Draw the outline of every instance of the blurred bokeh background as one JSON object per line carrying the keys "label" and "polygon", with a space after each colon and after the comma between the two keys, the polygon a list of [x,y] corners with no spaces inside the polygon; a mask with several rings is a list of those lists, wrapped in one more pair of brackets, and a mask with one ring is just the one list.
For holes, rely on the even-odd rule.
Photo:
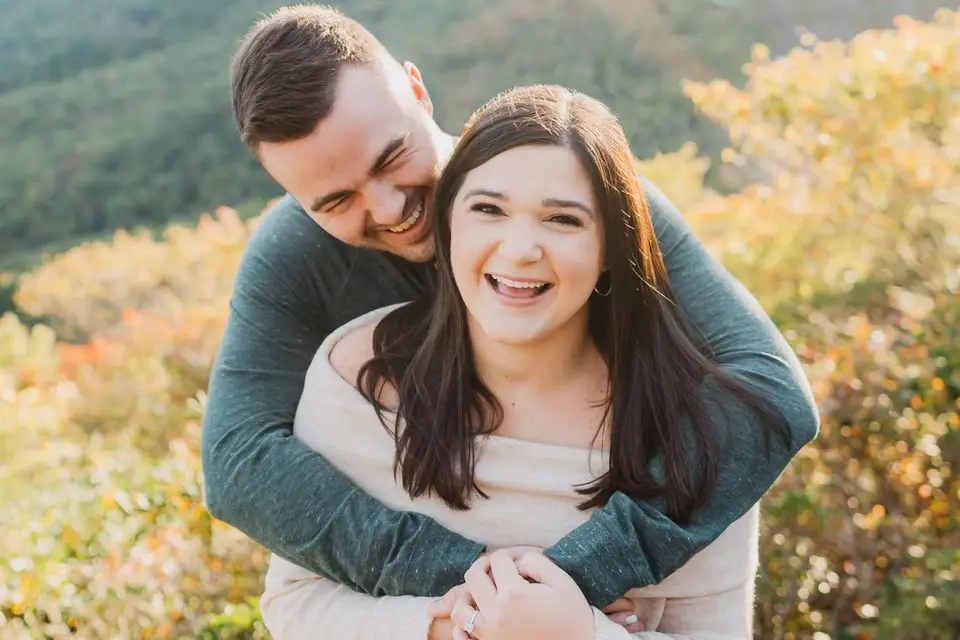
{"label": "blurred bokeh background", "polygon": [[[960,15],[953,4],[930,0],[573,0],[356,0],[334,3],[370,28],[396,56],[420,66],[444,128],[454,133],[471,112],[500,89],[526,82],[555,82],[579,89],[608,103],[620,115],[642,172],[661,185],[724,264],[759,298],[801,357],[816,393],[823,419],[821,437],[802,452],[763,502],[762,568],[758,578],[757,639],[954,639],[960,637],[960,191]],[[284,3],[259,0],[0,0],[0,485],[4,502],[0,542],[0,638],[266,638],[256,608],[267,553],[205,512],[198,446],[207,376],[220,336],[238,260],[263,208],[281,192],[240,144],[229,112],[228,59],[253,21]]]}

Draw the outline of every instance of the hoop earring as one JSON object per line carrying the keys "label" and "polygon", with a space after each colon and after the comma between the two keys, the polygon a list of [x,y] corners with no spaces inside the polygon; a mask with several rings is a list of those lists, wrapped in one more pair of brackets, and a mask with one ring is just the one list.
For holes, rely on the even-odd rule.
{"label": "hoop earring", "polygon": [[612,284],[608,279],[608,286],[605,292],[601,292],[598,287],[599,287],[599,280],[597,285],[594,288],[594,292],[598,295],[602,297],[606,297],[610,295],[612,291]]}

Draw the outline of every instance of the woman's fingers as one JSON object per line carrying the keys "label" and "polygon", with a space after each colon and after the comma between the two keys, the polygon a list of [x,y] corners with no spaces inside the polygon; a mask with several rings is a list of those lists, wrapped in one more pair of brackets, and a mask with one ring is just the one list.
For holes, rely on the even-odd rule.
{"label": "woman's fingers", "polygon": [[497,588],[490,574],[490,559],[484,558],[475,562],[465,574],[465,585],[474,601],[479,609],[490,611],[496,605]]}
{"label": "woman's fingers", "polygon": [[458,597],[465,589],[465,585],[458,585],[450,590],[443,596],[431,604],[428,609],[429,614],[435,618],[449,617]]}
{"label": "woman's fingers", "polygon": [[490,559],[491,572],[495,587],[498,592],[503,591],[511,592],[527,584],[519,571],[518,565],[511,557],[508,553],[502,550],[498,550],[491,554]]}
{"label": "woman's fingers", "polygon": [[480,640],[484,640],[484,623],[482,614],[472,606],[463,598],[459,598],[451,613],[451,619],[455,624],[457,629],[467,632],[471,636]]}
{"label": "woman's fingers", "polygon": [[565,585],[563,586],[576,585],[568,574],[554,564],[547,556],[540,554],[525,554],[515,565],[520,576],[538,583],[556,586]]}
{"label": "woman's fingers", "polygon": [[543,553],[543,548],[530,546],[514,546],[512,547],[504,547],[502,550],[508,554],[514,561],[519,560],[524,555],[528,553]]}

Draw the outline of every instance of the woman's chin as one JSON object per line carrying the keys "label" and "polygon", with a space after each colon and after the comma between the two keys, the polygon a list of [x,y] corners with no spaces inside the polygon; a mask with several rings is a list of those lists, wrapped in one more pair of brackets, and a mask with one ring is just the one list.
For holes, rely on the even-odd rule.
{"label": "woman's chin", "polygon": [[531,346],[539,341],[537,336],[533,336],[522,334],[507,333],[501,334],[487,334],[487,338],[490,342],[507,347],[522,348]]}
{"label": "woman's chin", "polygon": [[550,309],[543,313],[518,312],[511,309],[483,309],[480,313],[470,314],[470,324],[474,334],[474,347],[483,342],[515,348],[528,348],[552,339],[560,333],[569,335],[568,329],[586,330],[586,323],[573,322],[578,316],[571,317],[562,313],[556,313],[557,309]]}
{"label": "woman's chin", "polygon": [[474,326],[478,327],[483,335],[484,341],[509,347],[528,347],[542,341],[550,335],[551,329],[549,320],[533,318],[513,319],[501,317],[497,318],[491,318],[486,322],[477,322]]}
{"label": "woman's chin", "polygon": [[488,322],[481,322],[476,324],[481,330],[485,340],[500,345],[520,348],[529,346],[542,340],[548,333],[542,323],[533,324],[528,321],[522,322],[505,322],[501,319]]}

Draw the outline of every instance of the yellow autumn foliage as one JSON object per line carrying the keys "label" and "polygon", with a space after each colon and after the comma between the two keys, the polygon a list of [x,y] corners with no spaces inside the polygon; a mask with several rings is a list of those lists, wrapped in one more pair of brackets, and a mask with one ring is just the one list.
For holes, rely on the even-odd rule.
{"label": "yellow autumn foliage", "polygon": [[960,190],[960,14],[942,10],[930,24],[900,17],[895,29],[864,32],[849,42],[818,42],[807,35],[807,45],[773,61],[764,45],[754,47],[745,88],[739,89],[725,81],[686,84],[686,92],[700,111],[728,130],[732,145],[724,155],[733,164],[754,166],[768,175],[768,179],[728,198],[714,200],[702,215],[739,230],[730,234],[714,227],[713,239],[722,245],[730,267],[740,274],[750,273],[765,300],[774,302],[806,300],[825,289],[845,295],[866,284],[897,284],[919,293],[957,286],[957,276],[947,267],[960,257],[960,227],[956,224]]}

